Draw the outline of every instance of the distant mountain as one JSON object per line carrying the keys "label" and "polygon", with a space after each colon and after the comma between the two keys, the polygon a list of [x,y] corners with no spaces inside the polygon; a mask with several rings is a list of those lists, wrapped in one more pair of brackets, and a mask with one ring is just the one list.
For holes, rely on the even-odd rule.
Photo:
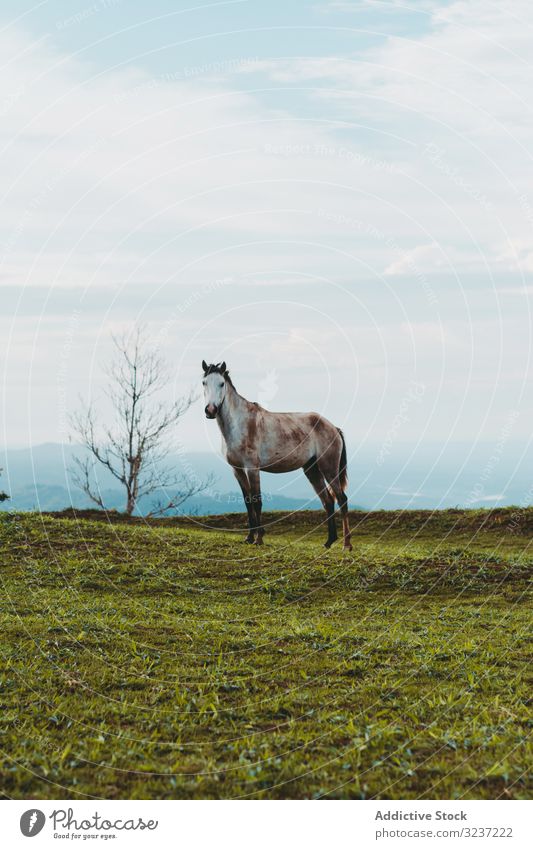
{"label": "distant mountain", "polygon": [[[11,449],[0,452],[0,467],[4,469],[2,480],[4,488],[10,495],[10,499],[0,504],[1,510],[26,510],[57,511],[73,506],[81,509],[95,506],[90,500],[73,482],[72,471],[75,456],[83,456],[83,450],[74,446],[49,443],[26,449]],[[235,490],[235,479],[228,465],[215,455],[197,453],[189,455],[180,454],[170,458],[170,462],[180,471],[201,481],[213,473],[216,480],[209,490],[192,497],[183,504],[178,512],[201,515],[230,512],[245,512],[241,490]],[[301,496],[292,495],[290,476],[283,476],[283,493],[268,487],[267,476],[263,482],[263,504],[265,510],[286,510],[319,509],[320,503],[305,479],[305,486],[300,486]],[[111,474],[102,467],[97,472],[99,489],[107,508],[123,510],[124,506],[124,494]],[[168,499],[169,494],[162,491],[140,501],[138,513],[148,513],[158,502]],[[292,492],[296,481],[292,480]]]}
{"label": "distant mountain", "polygon": [[[39,484],[34,486],[15,488],[9,500],[0,504],[0,510],[40,511],[45,512],[61,511],[70,506],[80,509],[94,508],[96,506],[81,491],[56,485],[48,486]],[[190,498],[175,512],[190,515],[220,514],[230,512],[244,512],[245,508],[241,492],[228,492],[209,495],[198,495]],[[281,495],[269,494],[263,500],[263,509],[290,511],[318,509],[320,505],[318,500],[312,498],[306,499],[289,498]],[[103,501],[109,509],[124,510],[124,494],[118,489],[102,490]],[[141,500],[137,514],[146,515],[160,499],[164,500],[164,493],[155,493],[151,499]]]}
{"label": "distant mountain", "polygon": [[[413,445],[393,442],[387,445],[352,445],[348,440],[349,464],[349,501],[351,506],[362,505],[367,509],[387,509],[503,506],[513,504],[525,506],[533,502],[533,446],[510,441],[497,443],[456,443]],[[80,447],[49,443],[26,449],[0,450],[1,488],[11,495],[11,499],[0,504],[0,509],[27,509],[58,510],[69,506],[88,507],[90,502],[73,484],[70,471],[74,457],[82,454]],[[205,479],[210,473],[215,476],[215,484],[210,490],[191,499],[183,507],[183,511],[198,514],[244,511],[244,506],[231,469],[217,453],[195,452],[187,454],[177,454],[169,461],[187,475]],[[263,474],[262,479],[264,509],[315,509],[320,505],[302,470],[284,475]],[[100,467],[97,472],[99,486],[110,508],[123,509],[123,496],[111,474]]]}

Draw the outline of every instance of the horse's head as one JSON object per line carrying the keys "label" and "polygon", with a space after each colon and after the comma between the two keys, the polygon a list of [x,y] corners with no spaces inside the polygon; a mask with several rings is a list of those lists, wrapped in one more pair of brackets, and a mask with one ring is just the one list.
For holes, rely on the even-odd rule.
{"label": "horse's head", "polygon": [[210,419],[214,419],[219,411],[225,398],[226,390],[226,383],[227,371],[225,362],[208,365],[202,360],[202,366],[204,373],[203,377],[204,397],[206,402],[205,411],[206,417]]}

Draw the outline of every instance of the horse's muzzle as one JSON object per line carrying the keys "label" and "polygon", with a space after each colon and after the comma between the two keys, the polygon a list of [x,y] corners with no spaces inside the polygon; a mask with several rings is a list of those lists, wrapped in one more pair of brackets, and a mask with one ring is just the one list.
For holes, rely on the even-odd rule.
{"label": "horse's muzzle", "polygon": [[215,419],[218,412],[218,407],[215,405],[210,404],[205,407],[205,414],[208,419]]}

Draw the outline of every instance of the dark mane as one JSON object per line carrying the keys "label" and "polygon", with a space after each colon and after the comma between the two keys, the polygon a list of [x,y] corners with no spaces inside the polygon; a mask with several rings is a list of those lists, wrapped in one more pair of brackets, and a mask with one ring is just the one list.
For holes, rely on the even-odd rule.
{"label": "dark mane", "polygon": [[221,363],[216,364],[212,364],[208,365],[207,369],[204,373],[204,377],[214,373],[220,374],[235,390],[235,387],[232,381],[228,370],[223,371],[221,367]]}

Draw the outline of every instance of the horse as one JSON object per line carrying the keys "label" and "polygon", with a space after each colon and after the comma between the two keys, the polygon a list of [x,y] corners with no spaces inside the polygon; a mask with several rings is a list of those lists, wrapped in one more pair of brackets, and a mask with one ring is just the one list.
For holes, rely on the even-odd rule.
{"label": "horse", "polygon": [[238,393],[232,381],[225,362],[209,365],[202,360],[205,414],[208,419],[216,419],[222,435],[223,452],[241,488],[248,515],[248,533],[245,542],[262,546],[265,531],[261,523],[262,504],[259,472],[284,473],[302,468],[308,480],[319,497],[327,515],[328,536],[324,546],[328,549],[338,538],[335,517],[335,498],[339,506],[342,517],[344,549],[352,551],[346,491],[347,483],[347,457],[345,441],[341,430],[318,413],[271,412],[254,402],[250,402]]}

